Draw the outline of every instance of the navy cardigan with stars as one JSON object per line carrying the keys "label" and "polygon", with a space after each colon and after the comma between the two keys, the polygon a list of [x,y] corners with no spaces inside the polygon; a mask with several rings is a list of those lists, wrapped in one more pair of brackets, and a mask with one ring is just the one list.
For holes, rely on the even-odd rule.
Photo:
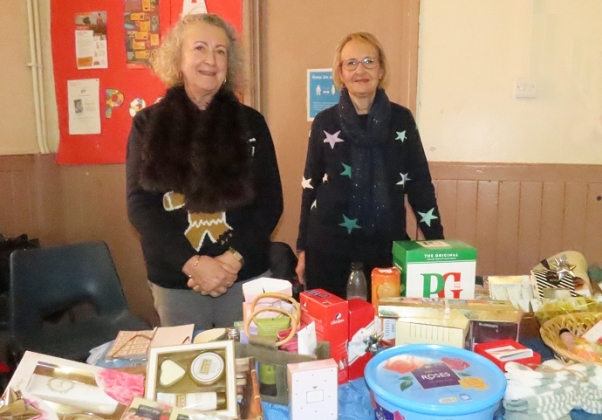
{"label": "navy cardigan with stars", "polygon": [[409,240],[406,230],[406,214],[404,199],[406,194],[425,239],[443,239],[443,230],[427,161],[416,124],[410,110],[391,102],[391,117],[387,140],[382,147],[386,147],[385,154],[387,186],[390,197],[392,221],[387,232],[369,236],[365,235],[354,219],[347,218],[351,197],[351,171],[348,165],[351,148],[341,127],[337,105],[320,112],[312,122],[303,180],[302,203],[297,250],[317,249],[324,253],[343,256],[374,252],[391,252],[391,240]]}

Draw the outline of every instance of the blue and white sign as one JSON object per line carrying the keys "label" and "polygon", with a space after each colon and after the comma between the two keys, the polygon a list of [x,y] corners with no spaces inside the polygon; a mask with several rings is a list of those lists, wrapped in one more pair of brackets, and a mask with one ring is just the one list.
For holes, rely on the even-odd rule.
{"label": "blue and white sign", "polygon": [[312,121],[319,112],[332,106],[338,104],[340,93],[335,87],[332,74],[332,69],[308,69],[307,74],[307,113],[308,121]]}

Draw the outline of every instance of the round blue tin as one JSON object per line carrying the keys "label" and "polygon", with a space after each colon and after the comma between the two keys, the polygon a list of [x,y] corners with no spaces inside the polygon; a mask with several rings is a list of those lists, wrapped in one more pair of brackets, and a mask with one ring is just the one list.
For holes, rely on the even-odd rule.
{"label": "round blue tin", "polygon": [[365,378],[371,394],[376,420],[421,420],[437,418],[448,420],[491,420],[499,406],[506,390],[506,379],[502,371],[490,361],[475,353],[465,350],[446,346],[414,344],[386,349],[375,356],[367,365],[365,371]]}

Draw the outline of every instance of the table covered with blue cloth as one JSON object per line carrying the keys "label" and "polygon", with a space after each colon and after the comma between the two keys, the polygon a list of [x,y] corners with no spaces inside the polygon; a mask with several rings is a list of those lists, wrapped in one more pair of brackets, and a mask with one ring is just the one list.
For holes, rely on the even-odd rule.
{"label": "table covered with blue cloth", "polygon": [[[367,384],[363,378],[360,378],[349,382],[338,387],[339,416],[338,420],[373,420],[375,416],[374,410],[371,405],[370,396]],[[289,410],[288,406],[264,402],[262,402],[262,406],[265,420],[289,420]],[[107,363],[104,356],[112,342],[110,342],[98,348],[96,356],[89,359],[88,363],[106,367],[121,367],[130,365],[131,362],[116,360]],[[554,358],[553,352],[543,342],[540,338],[521,339],[521,343],[539,353],[544,361]],[[570,414],[572,420],[602,420],[602,415],[596,415],[587,413],[582,410],[572,410]],[[502,411],[494,420],[500,420],[504,417]]]}
{"label": "table covered with blue cloth", "polygon": [[[338,420],[371,420],[375,419],[374,410],[371,405],[369,391],[365,380],[360,378],[339,386],[338,390],[339,412]],[[287,406],[263,402],[262,405],[265,420],[289,420],[289,410]],[[543,360],[548,360],[554,358],[552,351],[538,338],[524,339],[520,342],[541,354]],[[602,415],[596,415],[587,413],[582,410],[572,410],[570,414],[572,420],[602,420]],[[503,411],[501,411],[495,420],[501,420],[503,417]]]}
{"label": "table covered with blue cloth", "polygon": [[[361,420],[374,419],[374,410],[371,406],[369,391],[364,379],[360,378],[339,386],[338,394],[339,408],[338,420]],[[264,411],[264,420],[289,420],[289,411],[288,406],[262,402],[262,407]]]}
{"label": "table covered with blue cloth", "polygon": [[[371,420],[375,419],[374,410],[371,405],[368,388],[363,378],[360,378],[339,386],[339,393],[338,397],[339,405],[339,420]],[[288,406],[262,402],[262,406],[265,420],[289,420],[289,411]],[[570,414],[572,420],[602,420],[602,415],[596,415],[587,413],[581,410],[573,410]],[[501,411],[495,420],[499,420],[503,419],[503,412]]]}

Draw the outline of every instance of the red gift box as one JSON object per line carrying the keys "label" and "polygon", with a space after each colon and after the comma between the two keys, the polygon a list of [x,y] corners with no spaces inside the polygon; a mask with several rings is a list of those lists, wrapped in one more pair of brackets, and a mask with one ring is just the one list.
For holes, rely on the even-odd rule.
{"label": "red gift box", "polygon": [[526,365],[537,365],[541,364],[541,355],[512,339],[506,339],[504,340],[500,340],[476,344],[474,348],[474,352],[479,354],[490,360],[505,372],[505,365],[510,361]]}
{"label": "red gift box", "polygon": [[348,382],[347,351],[348,323],[348,302],[345,300],[323,289],[315,289],[306,291],[300,293],[301,319],[301,323],[304,327],[314,321],[316,328],[317,341],[328,341],[330,344],[330,357],[336,361],[338,366],[338,383],[341,384]]}
{"label": "red gift box", "polygon": [[368,350],[368,341],[369,337],[375,334],[375,323],[374,306],[370,303],[358,298],[353,298],[348,301],[349,313],[348,358],[349,380],[353,380],[359,378],[364,377],[365,366],[372,357],[372,355]]}

